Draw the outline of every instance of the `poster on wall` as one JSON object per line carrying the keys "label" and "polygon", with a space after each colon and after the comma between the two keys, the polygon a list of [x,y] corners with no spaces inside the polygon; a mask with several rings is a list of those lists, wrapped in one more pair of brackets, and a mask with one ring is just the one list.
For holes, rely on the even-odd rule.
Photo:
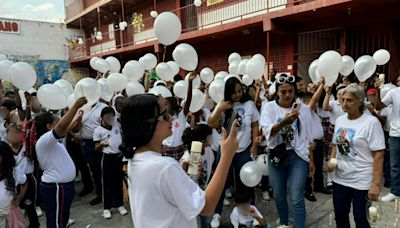
{"label": "poster on wall", "polygon": [[222,0],[207,0],[207,6],[209,6],[221,3],[224,1]]}

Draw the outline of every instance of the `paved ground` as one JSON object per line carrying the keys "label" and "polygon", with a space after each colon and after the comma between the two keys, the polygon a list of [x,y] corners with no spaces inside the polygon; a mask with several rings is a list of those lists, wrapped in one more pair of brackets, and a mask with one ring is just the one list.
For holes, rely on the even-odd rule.
{"label": "paved ground", "polygon": [[[102,217],[102,205],[90,206],[89,202],[95,195],[90,195],[83,198],[76,196],[71,209],[71,218],[76,219],[75,224],[71,227],[82,228],[122,228],[133,227],[130,214],[121,217],[118,212],[114,209],[112,219],[107,220]],[[307,223],[306,227],[314,228],[335,227],[335,222],[333,218],[333,208],[331,195],[316,194],[317,202],[308,202],[306,199]],[[277,218],[277,215],[274,201],[264,202],[261,199],[261,192],[257,191],[257,199],[256,203],[262,214],[267,217],[268,221],[274,224]],[[394,227],[395,218],[394,207],[394,203],[383,204],[382,202],[383,219],[385,223],[378,227]],[[223,212],[221,228],[225,228],[229,227],[229,217],[232,207],[229,206],[224,208]],[[389,189],[383,187],[382,191],[382,195],[387,193]],[[41,219],[42,227],[45,227],[45,220],[43,216]],[[77,186],[77,190],[80,190],[80,185],[78,182]]]}

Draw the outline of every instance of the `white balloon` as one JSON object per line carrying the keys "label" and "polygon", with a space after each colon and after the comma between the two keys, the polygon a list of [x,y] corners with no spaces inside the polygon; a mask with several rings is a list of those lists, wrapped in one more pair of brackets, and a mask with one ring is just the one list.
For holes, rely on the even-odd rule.
{"label": "white balloon", "polygon": [[242,78],[242,81],[244,85],[249,86],[253,83],[254,79],[252,78],[248,75],[244,75]]}
{"label": "white balloon", "polygon": [[179,19],[176,15],[176,14],[169,12],[164,12],[159,15],[156,18],[153,25],[154,29],[154,33],[157,38],[161,44],[166,45],[170,45],[176,42],[179,37],[181,33],[182,27],[181,21]]}
{"label": "white balloon", "polygon": [[54,85],[55,85],[59,87],[64,93],[67,97],[74,92],[73,87],[69,81],[62,79],[60,79],[56,81],[55,80]]}
{"label": "white balloon", "polygon": [[8,76],[9,74],[12,84],[13,84],[18,88],[22,90],[27,91],[36,83],[37,77],[36,72],[33,67],[29,64],[25,62],[18,62],[16,63],[15,63],[10,67],[8,71]]}
{"label": "white balloon", "polygon": [[101,88],[101,95],[100,97],[104,100],[108,102],[110,102],[114,94],[114,92],[110,90],[109,86],[108,88],[107,79],[105,78],[101,78],[97,80],[97,81]]}
{"label": "white balloon", "polygon": [[156,73],[159,78],[165,81],[173,81],[174,74],[173,74],[172,70],[168,64],[163,62],[162,62],[158,64],[156,68]]}
{"label": "white balloon", "polygon": [[179,70],[179,66],[176,62],[172,61],[168,61],[167,63],[171,69],[172,73],[173,77],[174,76],[178,74],[180,69]]}
{"label": "white balloon", "polygon": [[228,63],[230,64],[234,62],[239,62],[241,61],[241,57],[240,54],[239,54],[235,52],[233,53],[231,53],[228,58]]}
{"label": "white balloon", "polygon": [[264,74],[265,68],[265,66],[261,60],[257,58],[253,58],[249,60],[246,65],[246,74],[253,78],[255,80],[261,79]]}
{"label": "white balloon", "polygon": [[221,71],[219,72],[215,75],[214,80],[223,80],[225,76],[229,75],[227,74],[229,73],[225,71]]}
{"label": "white balloon", "polygon": [[268,94],[271,95],[275,94],[276,92],[276,83],[274,82],[275,83],[271,84],[268,90]]}
{"label": "white balloon", "polygon": [[309,76],[311,80],[314,84],[317,84],[319,80],[319,78],[317,78],[316,73],[317,71],[318,59],[316,59],[309,65],[308,72]]}
{"label": "white balloon", "polygon": [[194,3],[194,4],[196,7],[200,7],[202,5],[202,1],[200,0],[195,0]]}
{"label": "white balloon", "polygon": [[214,73],[211,68],[205,67],[207,68],[203,68],[200,72],[200,77],[202,82],[206,84],[207,84],[211,83],[214,77]]}
{"label": "white balloon", "polygon": [[354,65],[355,63],[352,57],[347,55],[343,55],[345,56],[342,56],[342,66],[341,64],[340,74],[344,75],[342,76],[346,76],[350,75],[354,68]]}
{"label": "white balloon", "polygon": [[162,80],[158,80],[154,82],[154,86],[158,86],[161,85],[166,86],[166,82]]}
{"label": "white balloon", "polygon": [[121,91],[125,89],[128,82],[128,80],[123,74],[119,73],[111,73],[107,78],[107,84],[110,90],[110,91],[114,92]]}
{"label": "white balloon", "polygon": [[40,86],[37,92],[37,97],[42,106],[51,110],[57,110],[62,109],[68,106],[67,97],[64,93],[60,92],[60,88],[57,86],[53,84],[46,84],[41,86]]}
{"label": "white balloon", "polygon": [[68,101],[68,108],[71,109],[74,104],[76,100],[75,95],[74,94],[70,94],[72,95],[68,96],[67,103]]}
{"label": "white balloon", "polygon": [[[201,82],[199,75],[197,75],[195,79],[192,82],[192,89],[196,89],[200,88]],[[191,72],[190,72],[186,75],[185,80],[186,82],[189,86],[189,80]]]}
{"label": "white balloon", "polygon": [[365,81],[374,74],[377,66],[375,61],[372,57],[368,55],[364,55],[364,56],[359,57],[355,63],[354,68],[354,72],[360,82],[364,82]]}
{"label": "white balloon", "polygon": [[225,84],[223,80],[215,80],[210,84],[209,89],[209,91],[208,92],[211,99],[216,103],[218,103],[224,99],[224,86]]}
{"label": "white balloon", "polygon": [[325,77],[325,81],[330,79],[328,78],[336,78],[335,81],[337,78],[338,74],[342,64],[342,58],[340,54],[338,52],[330,50],[331,51],[327,51],[322,54],[321,55],[318,60],[317,70],[321,75]]}
{"label": "white balloon", "polygon": [[108,63],[110,67],[110,72],[113,73],[119,73],[120,69],[121,69],[121,65],[119,60],[116,58],[112,56],[110,56],[105,59]]}
{"label": "white balloon", "polygon": [[87,77],[78,81],[78,82],[75,86],[74,90],[75,98],[77,99],[81,97],[86,97],[87,101],[88,101],[86,105],[84,105],[89,107],[91,106],[97,102],[101,96],[101,87],[95,79],[88,77]]}
{"label": "white balloon", "polygon": [[153,10],[153,11],[150,12],[150,16],[154,18],[156,18],[158,16],[158,12]]}
{"label": "white balloon", "polygon": [[246,65],[249,60],[247,59],[243,59],[239,62],[238,67],[238,74],[241,75],[245,75],[246,73]]}
{"label": "white balloon", "polygon": [[134,60],[129,60],[125,65],[122,71],[122,74],[126,76],[129,81],[137,81],[141,79],[139,78],[142,78],[144,73],[144,69],[142,65],[138,61]]}
{"label": "white balloon", "polygon": [[184,98],[187,96],[188,85],[186,81],[185,80],[181,80],[177,82],[176,82],[173,88],[173,91],[176,97],[183,99]]}
{"label": "white balloon", "polygon": [[13,62],[9,60],[1,60],[0,63],[0,79],[3,80],[7,81],[11,81],[11,79],[8,71],[14,63],[15,62]]}
{"label": "white balloon", "polygon": [[150,53],[148,53],[143,56],[143,57],[139,59],[139,62],[143,65],[146,70],[150,70],[157,66],[157,59],[155,55]]}
{"label": "white balloon", "polygon": [[257,157],[256,161],[260,169],[263,176],[267,176],[269,175],[268,168],[268,155],[266,154],[262,154]]}
{"label": "white balloon", "polygon": [[148,93],[153,94],[157,96],[160,95],[164,98],[172,97],[172,94],[170,90],[169,90],[164,86],[156,86],[154,87],[148,91]]}
{"label": "white balloon", "polygon": [[235,61],[235,62],[230,63],[228,68],[228,72],[231,74],[238,74],[238,62]]}
{"label": "white balloon", "polygon": [[255,58],[258,59],[262,61],[264,65],[266,64],[266,60],[265,57],[261,54],[256,54],[251,58]]}
{"label": "white balloon", "polygon": [[0,61],[4,60],[8,60],[7,56],[3,54],[0,53]]}
{"label": "white balloon", "polygon": [[229,74],[225,77],[224,78],[224,79],[225,84],[227,80],[231,78],[235,78],[239,80],[240,83],[242,83],[242,80],[238,75],[234,74]]}
{"label": "white balloon", "polygon": [[377,65],[383,65],[387,63],[390,59],[390,54],[387,50],[383,49],[379,49],[381,50],[377,50],[373,55],[373,57]]}
{"label": "white balloon", "polygon": [[99,59],[95,62],[96,70],[102,73],[104,73],[110,70],[110,66],[108,62],[106,60],[102,59]]}
{"label": "white balloon", "polygon": [[97,71],[97,67],[96,64],[97,60],[101,59],[98,57],[92,57],[90,60],[89,65],[90,63],[91,68]]}
{"label": "white balloon", "polygon": [[192,92],[192,99],[189,108],[189,110],[191,113],[195,113],[202,109],[205,103],[205,98],[203,93],[198,89],[193,89]]}
{"label": "white balloon", "polygon": [[245,163],[240,170],[240,179],[242,182],[242,183],[248,187],[254,187],[260,183],[262,176],[261,170],[256,161],[250,161],[246,163]]}
{"label": "white balloon", "polygon": [[128,96],[132,96],[140,94],[144,94],[145,92],[144,86],[141,83],[137,82],[128,82],[126,89],[126,92]]}
{"label": "white balloon", "polygon": [[172,54],[174,61],[183,69],[187,71],[192,71],[196,69],[198,62],[198,56],[196,51],[191,45],[184,43],[177,45]]}

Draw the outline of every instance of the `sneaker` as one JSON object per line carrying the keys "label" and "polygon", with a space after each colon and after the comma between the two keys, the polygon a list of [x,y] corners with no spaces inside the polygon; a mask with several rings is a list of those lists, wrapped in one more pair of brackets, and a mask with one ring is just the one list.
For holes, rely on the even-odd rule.
{"label": "sneaker", "polygon": [[270,201],[270,196],[268,191],[264,191],[263,193],[262,191],[262,197],[264,201]]}
{"label": "sneaker", "polygon": [[103,211],[103,217],[106,219],[111,219],[112,215],[110,210],[106,209]]}
{"label": "sneaker", "polygon": [[43,216],[43,212],[41,208],[40,207],[36,207],[36,212],[38,217],[39,217]]}
{"label": "sneaker", "polygon": [[118,206],[118,210],[120,214],[121,215],[126,215],[128,212],[124,206],[120,206],[119,208]]}
{"label": "sneaker", "polygon": [[218,228],[220,226],[221,218],[220,214],[214,214],[214,215],[211,221],[211,227],[214,228]]}
{"label": "sneaker", "polygon": [[379,199],[383,202],[391,202],[395,200],[395,199],[399,199],[400,197],[400,196],[397,196],[392,193],[389,193]]}
{"label": "sneaker", "polygon": [[224,198],[223,205],[225,206],[229,206],[230,205],[230,201],[226,198]]}
{"label": "sneaker", "polygon": [[316,202],[317,200],[313,193],[305,193],[305,198],[310,201],[312,202]]}
{"label": "sneaker", "polygon": [[277,226],[277,228],[289,228],[289,226],[285,225],[281,225]]}
{"label": "sneaker", "polygon": [[69,219],[66,227],[70,227],[71,226],[75,223],[75,219]]}
{"label": "sneaker", "polygon": [[225,192],[225,197],[229,199],[232,198],[232,194],[230,189],[228,188]]}

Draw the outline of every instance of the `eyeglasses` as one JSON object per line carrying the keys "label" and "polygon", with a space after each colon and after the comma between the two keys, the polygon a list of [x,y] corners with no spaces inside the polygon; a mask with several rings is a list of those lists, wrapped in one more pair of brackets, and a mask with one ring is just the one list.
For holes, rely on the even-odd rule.
{"label": "eyeglasses", "polygon": [[279,76],[276,81],[277,81],[278,84],[290,83],[294,83],[295,81],[295,77],[291,75],[289,75],[283,74]]}

